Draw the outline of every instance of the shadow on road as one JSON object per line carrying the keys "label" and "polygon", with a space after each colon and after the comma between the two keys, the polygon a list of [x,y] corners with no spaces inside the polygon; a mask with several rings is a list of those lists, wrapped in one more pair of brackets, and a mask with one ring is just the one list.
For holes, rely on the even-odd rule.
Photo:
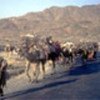
{"label": "shadow on road", "polygon": [[[41,90],[44,91],[42,90],[47,89],[59,86],[66,84],[67,84],[77,81],[77,79],[72,79],[70,80],[66,80],[54,82],[51,82],[47,84],[34,88],[32,88],[25,90],[20,91],[9,94],[2,98],[2,100],[8,99],[12,99],[18,96],[23,95],[27,95],[25,94],[36,92]],[[0,98],[0,100],[1,100],[1,99]]]}
{"label": "shadow on road", "polygon": [[[74,67],[74,66],[68,70],[60,73],[59,72],[60,76],[56,75],[58,76],[54,78],[60,79],[64,77],[75,76],[85,75],[94,74],[100,72],[100,62],[93,62],[95,63],[91,62],[93,63],[88,63],[82,66],[83,65],[77,66]],[[51,78],[50,77],[50,79],[51,79]]]}
{"label": "shadow on road", "polygon": [[96,63],[92,63],[81,66],[77,67],[74,68],[74,67],[70,69],[69,74],[66,75],[75,75],[73,76],[80,75],[86,75],[94,73],[100,72],[100,62]]}

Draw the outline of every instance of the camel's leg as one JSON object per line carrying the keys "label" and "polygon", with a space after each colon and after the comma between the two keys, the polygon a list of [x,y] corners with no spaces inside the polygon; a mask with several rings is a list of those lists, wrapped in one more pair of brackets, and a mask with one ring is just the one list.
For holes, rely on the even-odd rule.
{"label": "camel's leg", "polygon": [[52,61],[52,69],[53,73],[52,74],[56,73],[55,72],[55,61]]}
{"label": "camel's leg", "polygon": [[44,79],[45,73],[45,65],[46,64],[42,63],[42,67],[43,77]]}
{"label": "camel's leg", "polygon": [[31,63],[27,61],[26,63],[26,67],[25,72],[29,80],[30,82],[31,80],[31,76],[29,74],[30,64]]}
{"label": "camel's leg", "polygon": [[39,67],[40,63],[38,63],[36,64],[35,73],[35,80],[37,83],[40,72],[40,65]]}
{"label": "camel's leg", "polygon": [[41,63],[42,67],[43,77],[44,79],[45,73],[45,65],[46,61],[44,60],[42,60]]}
{"label": "camel's leg", "polygon": [[55,71],[55,61],[53,61],[53,68]]}

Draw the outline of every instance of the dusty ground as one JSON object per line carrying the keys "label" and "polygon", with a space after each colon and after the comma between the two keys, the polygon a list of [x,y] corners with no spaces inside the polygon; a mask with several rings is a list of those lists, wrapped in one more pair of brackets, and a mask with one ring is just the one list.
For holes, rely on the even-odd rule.
{"label": "dusty ground", "polygon": [[[100,82],[100,61],[99,59],[97,60],[92,62],[88,62],[86,65],[82,66],[79,63],[75,65],[70,68],[67,66],[65,67],[58,64],[56,67],[56,73],[52,75],[51,76],[52,70],[51,66],[47,66],[49,65],[47,63],[46,71],[46,75],[45,79],[42,79],[43,77],[42,71],[39,77],[39,81],[38,83],[32,82],[31,84],[28,80],[28,79],[24,73],[18,75],[13,77],[8,80],[7,85],[4,90],[5,91],[5,95],[4,100],[34,100],[32,99],[39,100],[99,100],[100,98],[100,86],[99,88]],[[32,76],[32,73],[31,74]]]}

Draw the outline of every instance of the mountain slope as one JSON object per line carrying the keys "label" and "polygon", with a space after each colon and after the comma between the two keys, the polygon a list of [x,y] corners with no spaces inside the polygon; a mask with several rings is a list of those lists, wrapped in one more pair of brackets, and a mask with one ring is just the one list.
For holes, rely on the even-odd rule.
{"label": "mountain slope", "polygon": [[[63,40],[68,40],[77,42],[77,40],[90,40],[99,41],[100,35],[99,36],[100,30],[100,5],[89,5],[91,6],[76,7],[76,6],[60,7],[52,7],[41,12],[34,13],[32,12],[22,16],[18,17],[14,17],[5,19],[1,19],[0,22],[0,37],[6,37],[15,40],[17,40],[20,35],[29,33],[34,34],[34,33],[39,34],[46,35],[50,34],[54,36],[55,38]],[[14,39],[12,38],[17,37]]]}

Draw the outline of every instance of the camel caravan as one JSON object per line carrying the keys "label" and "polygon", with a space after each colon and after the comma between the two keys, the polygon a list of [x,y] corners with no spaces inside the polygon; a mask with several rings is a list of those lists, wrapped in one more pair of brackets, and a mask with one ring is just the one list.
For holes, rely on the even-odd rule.
{"label": "camel caravan", "polygon": [[[76,57],[79,56],[80,56],[82,60],[82,64],[85,64],[87,60],[92,60],[96,59],[97,51],[98,53],[98,47],[99,49],[98,43],[94,42],[86,42],[77,44],[71,43],[73,42],[68,42],[62,43],[57,40],[54,40],[52,36],[44,37],[43,37],[36,35],[31,35],[29,34],[21,37],[21,42],[19,46],[17,47],[9,45],[5,46],[4,52],[9,52],[10,55],[12,55],[12,52],[19,56],[21,58],[19,59],[24,59],[26,63],[25,66],[25,72],[30,82],[31,81],[32,83],[33,79],[30,75],[29,71],[31,67],[32,64],[34,64],[35,72],[34,70],[33,74],[35,77],[35,82],[38,82],[38,78],[40,73],[40,66],[41,64],[43,74],[43,78],[45,78],[46,68],[46,62],[47,64],[50,60],[52,63],[52,74],[56,72],[55,69],[57,67],[56,65],[59,61],[60,63],[60,64],[67,67],[68,64],[71,68],[71,65],[76,61]],[[0,77],[0,89],[1,93],[0,94],[3,95],[3,91],[2,86],[3,88],[5,79],[3,79]],[[3,67],[2,69],[2,65],[4,67],[3,61],[5,61],[5,59],[4,57],[2,61],[0,61],[0,76],[4,75],[5,77],[5,73],[2,73],[1,74]],[[8,65],[6,60],[6,62],[5,67],[7,67]],[[2,85],[3,82],[3,87]]]}

